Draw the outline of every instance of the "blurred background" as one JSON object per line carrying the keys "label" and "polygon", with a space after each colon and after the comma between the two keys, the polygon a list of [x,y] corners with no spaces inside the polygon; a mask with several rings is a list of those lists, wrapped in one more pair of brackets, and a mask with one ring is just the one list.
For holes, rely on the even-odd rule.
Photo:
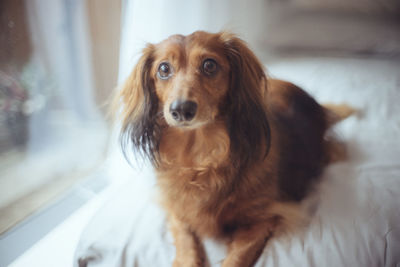
{"label": "blurred background", "polygon": [[197,30],[216,32],[222,30],[232,31],[248,42],[250,46],[265,63],[300,54],[343,57],[363,57],[400,58],[400,0],[222,0],[218,1],[208,0],[169,0],[0,0],[0,233],[3,241],[16,226],[29,222],[29,218],[51,206],[73,189],[83,184],[90,194],[95,195],[118,179],[116,161],[125,160],[120,157],[110,158],[119,153],[115,133],[107,115],[107,104],[115,87],[125,79],[134,65],[146,42],[158,42],[172,34],[188,34]]}

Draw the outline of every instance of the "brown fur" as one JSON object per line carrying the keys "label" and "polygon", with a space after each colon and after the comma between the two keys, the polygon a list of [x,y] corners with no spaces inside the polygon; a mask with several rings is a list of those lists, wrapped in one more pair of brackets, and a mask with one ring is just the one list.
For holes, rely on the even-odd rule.
{"label": "brown fur", "polygon": [[[156,45],[148,45],[117,99],[122,99],[123,145],[132,144],[132,148],[150,159],[154,165],[157,172],[162,204],[167,211],[177,250],[174,266],[205,266],[208,262],[200,241],[204,237],[211,237],[226,241],[229,253],[221,266],[253,266],[268,240],[274,235],[304,222],[305,216],[299,205],[319,176],[323,168],[330,160],[330,148],[333,142],[327,142],[325,138],[329,126],[348,114],[336,114],[332,105],[329,112],[302,90],[294,85],[283,81],[267,79],[262,65],[241,39],[227,33],[210,34],[203,32],[196,32],[188,36],[175,35]],[[169,111],[170,104],[178,98],[197,102],[198,107],[194,119],[184,123],[174,120]],[[168,62],[173,69],[171,78],[161,79],[156,75],[161,62]],[[207,76],[201,68],[206,58],[211,58],[217,62],[217,72]]]}

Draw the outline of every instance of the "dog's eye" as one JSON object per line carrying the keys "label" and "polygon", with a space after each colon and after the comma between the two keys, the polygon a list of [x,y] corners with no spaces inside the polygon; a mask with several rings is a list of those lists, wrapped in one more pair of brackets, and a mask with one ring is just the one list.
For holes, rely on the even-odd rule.
{"label": "dog's eye", "polygon": [[169,63],[165,62],[164,62],[159,65],[157,74],[159,78],[164,80],[169,79],[172,75],[172,68]]}
{"label": "dog's eye", "polygon": [[205,59],[203,63],[203,72],[207,75],[213,75],[217,70],[217,62],[215,60],[211,59]]}

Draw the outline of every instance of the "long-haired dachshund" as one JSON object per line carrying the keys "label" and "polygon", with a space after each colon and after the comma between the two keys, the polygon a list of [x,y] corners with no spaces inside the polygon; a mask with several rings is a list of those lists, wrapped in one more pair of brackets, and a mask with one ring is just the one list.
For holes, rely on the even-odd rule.
{"label": "long-haired dachshund", "polygon": [[318,179],[325,165],[332,160],[333,141],[327,139],[327,131],[331,125],[347,116],[346,106],[323,107],[305,92],[294,85],[280,80],[267,79],[263,66],[242,40],[229,33],[216,33],[196,32],[187,36],[175,35],[158,44],[149,44],[118,95],[119,102],[122,107],[122,143],[126,150],[131,144],[135,151],[149,159],[156,169],[161,196],[161,202],[167,212],[176,247],[176,255],[173,266],[207,266],[207,259],[201,241],[203,237],[211,237],[227,243],[228,251],[222,267],[245,267],[254,265],[268,240],[275,235],[304,222],[305,215],[299,205]]}

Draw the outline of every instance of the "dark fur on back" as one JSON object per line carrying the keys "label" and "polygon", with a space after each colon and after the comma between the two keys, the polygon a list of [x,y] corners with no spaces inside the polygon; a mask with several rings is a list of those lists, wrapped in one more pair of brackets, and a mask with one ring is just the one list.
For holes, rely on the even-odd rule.
{"label": "dark fur on back", "polygon": [[306,92],[291,84],[295,89],[285,96],[285,100],[291,108],[286,112],[274,112],[274,122],[281,133],[285,133],[280,136],[281,158],[279,169],[278,182],[279,187],[283,200],[300,201],[305,197],[311,188],[312,184],[319,178],[323,168],[327,162],[326,153],[324,150],[324,136],[328,127],[327,119],[324,109],[310,96]]}

